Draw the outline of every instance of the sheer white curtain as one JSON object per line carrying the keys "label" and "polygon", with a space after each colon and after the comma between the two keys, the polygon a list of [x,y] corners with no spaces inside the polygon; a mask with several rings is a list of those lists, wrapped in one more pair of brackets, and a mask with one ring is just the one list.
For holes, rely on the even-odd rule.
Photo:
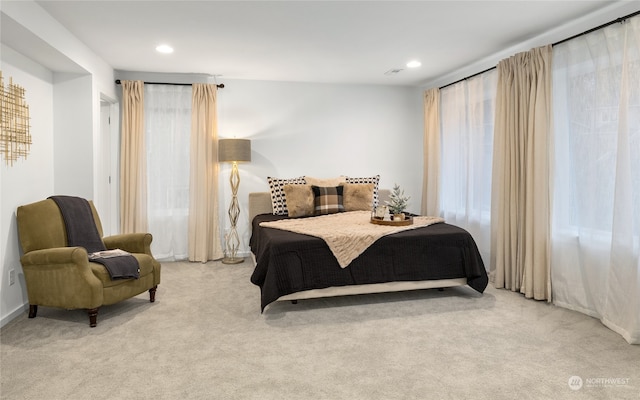
{"label": "sheer white curtain", "polygon": [[558,305],[580,311],[600,319],[604,324],[620,334],[630,343],[640,344],[640,263],[639,258],[640,236],[640,17],[635,17],[622,24],[618,23],[554,47],[553,76],[555,147],[555,182],[552,225],[552,258],[551,265],[554,302]]}
{"label": "sheer white curtain", "polygon": [[148,182],[148,230],[153,235],[152,250],[155,257],[161,260],[181,260],[187,258],[187,243],[188,233],[190,150],[192,86],[172,85],[146,85],[145,87],[145,116]]}
{"label": "sheer white curtain", "polygon": [[441,214],[447,222],[464,228],[471,233],[477,244],[487,268],[490,260],[491,196],[492,163],[494,116],[497,82],[497,72],[492,70],[440,90],[441,128],[441,181],[440,204]]}

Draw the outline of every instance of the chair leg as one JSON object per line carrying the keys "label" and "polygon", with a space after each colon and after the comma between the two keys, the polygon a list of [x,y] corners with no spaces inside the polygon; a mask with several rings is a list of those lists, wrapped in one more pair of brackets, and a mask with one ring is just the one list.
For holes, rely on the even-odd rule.
{"label": "chair leg", "polygon": [[28,317],[31,318],[35,318],[37,314],[38,305],[31,305],[30,303],[29,308],[29,312]]}
{"label": "chair leg", "polygon": [[94,308],[92,309],[88,309],[88,313],[90,322],[90,327],[96,327],[97,323],[97,320],[98,308]]}
{"label": "chair leg", "polygon": [[155,296],[157,288],[157,285],[150,289],[149,288],[150,302],[155,302]]}

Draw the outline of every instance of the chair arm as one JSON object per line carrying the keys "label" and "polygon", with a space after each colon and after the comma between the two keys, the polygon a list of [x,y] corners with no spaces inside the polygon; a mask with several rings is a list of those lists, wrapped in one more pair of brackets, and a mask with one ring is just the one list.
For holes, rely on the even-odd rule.
{"label": "chair arm", "polygon": [[20,260],[23,266],[31,266],[46,267],[50,265],[63,264],[74,264],[78,268],[88,267],[88,256],[86,250],[81,247],[62,247],[58,248],[51,248],[31,251],[23,255]]}
{"label": "chair arm", "polygon": [[129,233],[127,234],[121,234],[104,237],[103,241],[107,249],[120,249],[132,253],[142,253],[152,255],[150,247],[152,240],[152,235],[149,233]]}
{"label": "chair arm", "polygon": [[63,247],[59,248],[44,249],[32,251],[23,255],[20,260],[23,268],[29,301],[32,305],[39,305],[61,307],[70,309],[77,308],[97,308],[103,303],[103,285],[91,270],[86,250],[81,247]]}
{"label": "chair arm", "polygon": [[130,233],[126,234],[121,234],[104,237],[103,241],[108,250],[119,249],[132,253],[146,254],[152,259],[154,282],[156,286],[160,283],[160,271],[161,265],[153,256],[150,246],[153,238],[150,233]]}

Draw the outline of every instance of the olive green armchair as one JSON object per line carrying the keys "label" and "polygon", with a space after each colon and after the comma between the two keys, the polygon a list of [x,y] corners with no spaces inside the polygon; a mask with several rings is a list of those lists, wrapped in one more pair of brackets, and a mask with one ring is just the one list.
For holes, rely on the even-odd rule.
{"label": "olive green armchair", "polygon": [[155,293],[160,280],[161,264],[153,258],[150,248],[153,236],[148,233],[121,234],[102,238],[103,229],[93,202],[89,202],[98,233],[107,249],[121,249],[130,253],[138,260],[139,270],[139,278],[112,280],[107,270],[102,264],[90,262],[85,247],[68,247],[65,225],[61,211],[53,200],[47,199],[30,204],[18,207],[17,212],[18,233],[23,255],[20,259],[24,273],[29,304],[29,318],[36,318],[38,306],[53,307],[68,309],[87,309],[91,328],[96,326],[99,306],[114,304],[148,291],[151,303],[155,301]]}

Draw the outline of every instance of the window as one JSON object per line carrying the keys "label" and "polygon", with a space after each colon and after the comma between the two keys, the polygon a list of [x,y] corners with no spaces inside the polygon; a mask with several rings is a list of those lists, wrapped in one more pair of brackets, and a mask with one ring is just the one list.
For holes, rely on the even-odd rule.
{"label": "window", "polygon": [[490,228],[492,163],[494,116],[497,81],[497,71],[493,70],[442,89],[441,94],[441,144],[442,148],[441,161],[441,210],[446,221],[460,226],[468,230],[475,238],[484,260],[488,263],[490,251]]}
{"label": "window", "polygon": [[192,90],[191,86],[167,85],[147,85],[145,87],[145,121],[147,157],[148,191],[148,212],[149,230],[153,235],[152,249],[155,256],[161,260],[187,258],[187,251],[189,196],[189,181]]}

